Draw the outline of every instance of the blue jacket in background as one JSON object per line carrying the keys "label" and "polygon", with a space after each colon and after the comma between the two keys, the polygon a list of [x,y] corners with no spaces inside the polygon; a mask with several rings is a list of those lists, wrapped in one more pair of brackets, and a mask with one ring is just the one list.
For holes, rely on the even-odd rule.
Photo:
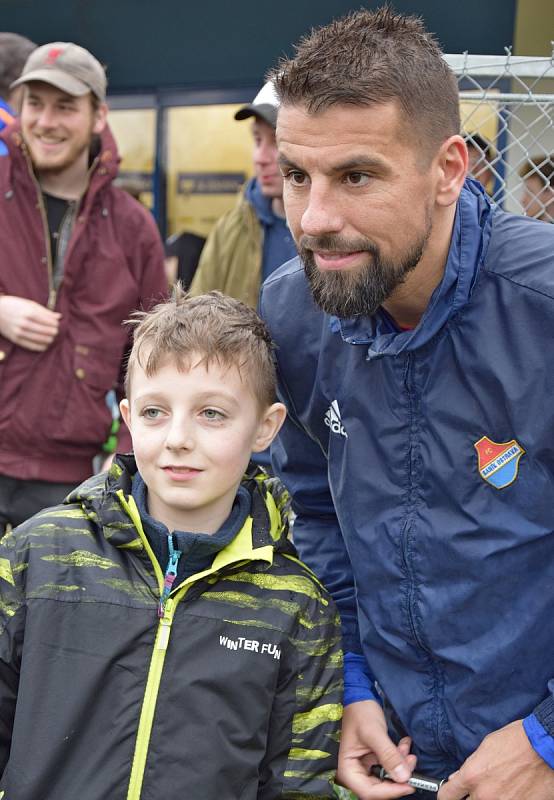
{"label": "blue jacket in background", "polygon": [[[14,111],[9,104],[0,97],[0,131],[1,131],[12,122],[15,117]],[[8,150],[4,142],[0,140],[0,156],[8,155]]]}
{"label": "blue jacket in background", "polygon": [[346,651],[363,652],[373,675],[413,741],[420,768],[443,776],[459,766],[490,731],[531,714],[551,744],[554,731],[554,702],[548,684],[554,673],[554,227],[494,209],[476,183],[468,180],[460,198],[444,276],[416,330],[399,333],[383,311],[373,317],[339,321],[316,308],[298,258],[276,271],[262,287],[261,308],[276,343],[281,397],[288,407],[289,417],[274,448],[274,467],[293,495],[297,518],[294,535],[302,557],[330,589],[341,611]]}

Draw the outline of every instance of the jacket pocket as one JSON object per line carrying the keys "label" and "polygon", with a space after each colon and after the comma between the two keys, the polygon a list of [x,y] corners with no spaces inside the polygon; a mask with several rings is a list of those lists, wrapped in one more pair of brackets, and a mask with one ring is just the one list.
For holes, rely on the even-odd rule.
{"label": "jacket pocket", "polygon": [[103,348],[101,353],[86,346],[76,345],[66,373],[65,387],[65,395],[62,402],[54,403],[48,416],[51,426],[49,435],[56,442],[78,446],[86,445],[100,447],[109,435],[112,421],[111,412],[106,403],[106,393],[116,386],[119,378],[122,357],[120,352]]}

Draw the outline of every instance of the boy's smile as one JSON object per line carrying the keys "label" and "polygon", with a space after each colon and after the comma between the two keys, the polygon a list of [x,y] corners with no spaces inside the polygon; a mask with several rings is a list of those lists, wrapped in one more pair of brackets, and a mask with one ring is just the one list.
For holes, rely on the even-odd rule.
{"label": "boy's smile", "polygon": [[[151,515],[172,530],[214,533],[229,516],[241,478],[246,470],[252,452],[262,450],[269,444],[275,432],[273,420],[280,403],[262,411],[250,385],[241,375],[236,367],[202,362],[200,355],[193,354],[190,369],[180,371],[172,360],[167,359],[155,374],[148,376],[138,364],[133,367],[130,400],[121,403],[122,415],[131,431],[137,466],[148,488],[148,507]],[[279,408],[277,416],[285,414]]]}

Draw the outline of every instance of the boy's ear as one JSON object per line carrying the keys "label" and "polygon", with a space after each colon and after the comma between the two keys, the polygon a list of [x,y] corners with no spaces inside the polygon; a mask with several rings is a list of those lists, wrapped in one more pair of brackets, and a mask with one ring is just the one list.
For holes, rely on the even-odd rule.
{"label": "boy's ear", "polygon": [[281,402],[276,402],[267,408],[264,412],[260,421],[252,450],[254,452],[260,452],[266,449],[271,443],[278,433],[286,417],[286,407]]}
{"label": "boy's ear", "polygon": [[131,428],[130,423],[130,419],[131,417],[129,403],[126,397],[120,401],[119,406],[122,418],[126,424],[129,429]]}

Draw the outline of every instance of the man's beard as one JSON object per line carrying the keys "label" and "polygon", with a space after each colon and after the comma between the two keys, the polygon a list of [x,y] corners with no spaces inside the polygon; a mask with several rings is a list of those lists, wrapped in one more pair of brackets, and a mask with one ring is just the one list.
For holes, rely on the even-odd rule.
{"label": "man's beard", "polygon": [[[359,315],[370,316],[388,299],[396,288],[402,284],[421,259],[431,232],[431,220],[428,214],[425,230],[418,240],[396,261],[383,259],[376,243],[364,237],[349,240],[335,235],[313,237],[305,235],[300,238],[298,249],[315,302],[325,312],[343,319]],[[366,264],[353,270],[320,271],[316,264],[313,251],[340,253],[365,252],[368,256]]]}

